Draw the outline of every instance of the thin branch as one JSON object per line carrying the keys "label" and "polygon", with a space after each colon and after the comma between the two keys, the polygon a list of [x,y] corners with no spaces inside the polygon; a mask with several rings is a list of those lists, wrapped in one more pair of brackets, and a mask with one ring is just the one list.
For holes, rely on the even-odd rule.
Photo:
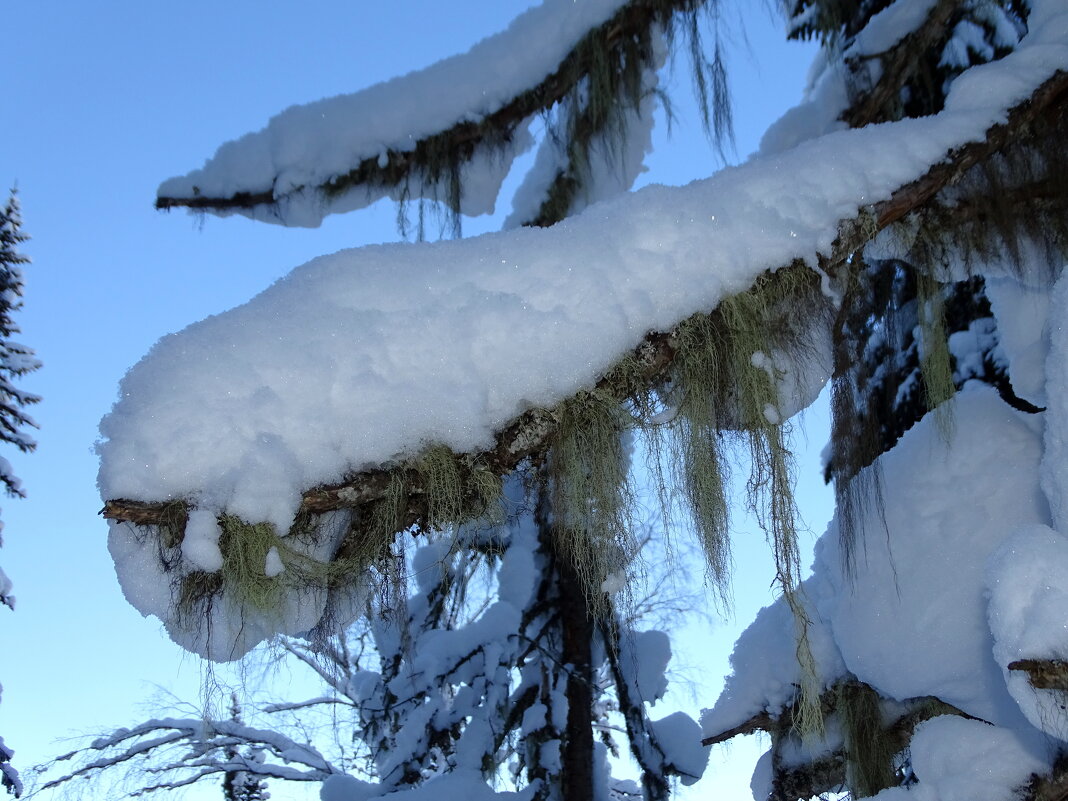
{"label": "thin branch", "polygon": [[775,730],[778,726],[777,719],[772,717],[767,711],[762,711],[740,724],[714,735],[702,739],[702,746],[708,746],[720,744],[740,735],[748,735],[759,731],[768,732]]}
{"label": "thin branch", "polygon": [[300,702],[282,702],[265,706],[261,711],[266,714],[270,714],[283,712],[287,712],[319,706],[330,705],[341,705],[349,707],[357,708],[358,704],[350,700],[331,696],[323,696],[310,699]]}
{"label": "thin branch", "polygon": [[305,664],[312,670],[330,687],[345,696],[346,682],[348,672],[346,666],[341,666],[344,672],[340,675],[326,669],[310,654],[304,651],[304,649],[295,647],[287,638],[281,638],[281,645],[285,650]]}
{"label": "thin branch", "polygon": [[[590,31],[562,60],[556,70],[538,84],[513,97],[497,110],[474,120],[465,119],[444,130],[417,141],[412,149],[403,151],[389,150],[384,159],[377,153],[364,158],[347,172],[337,175],[314,187],[315,191],[332,197],[359,186],[393,187],[403,185],[408,179],[433,163],[434,154],[453,153],[461,163],[468,161],[480,150],[510,140],[518,126],[533,115],[547,111],[574,91],[588,76],[593,65],[583,56],[591,39],[612,52],[657,23],[665,23],[673,14],[694,8],[695,0],[634,0],[624,6],[606,22]],[[277,196],[272,190],[257,193],[239,192],[229,196],[158,197],[154,206],[160,210],[182,207],[201,210],[222,211],[272,205],[289,195],[309,188],[302,186]]]}

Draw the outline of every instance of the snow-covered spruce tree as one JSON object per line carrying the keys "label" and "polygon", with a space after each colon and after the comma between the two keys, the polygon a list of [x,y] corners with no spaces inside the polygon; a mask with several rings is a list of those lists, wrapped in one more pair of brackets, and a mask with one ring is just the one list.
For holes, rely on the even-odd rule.
{"label": "snow-covered spruce tree", "polygon": [[[908,250],[906,259],[882,258],[877,251],[858,255],[858,267],[843,297],[835,334],[835,449],[826,462],[826,477],[835,483],[848,560],[853,508],[872,487],[858,488],[851,479],[896,443],[904,432],[966,382],[977,380],[994,386],[1005,401],[1025,412],[1037,412],[1040,408],[1015,394],[998,347],[998,336],[982,274],[954,275],[942,265],[950,257],[944,245],[920,237]],[[819,37],[835,75],[822,77],[839,94],[837,121],[856,127],[940,112],[952,82],[970,66],[1001,58],[1016,46],[1026,30],[1027,6],[1019,2],[939,2],[911,19],[895,19],[889,3],[841,3],[834,0],[795,0],[789,35],[799,38]],[[983,211],[987,226],[1012,217],[990,208]],[[1011,249],[1017,239],[1007,227],[999,238]],[[885,10],[874,26],[871,19]]]}
{"label": "snow-covered spruce tree", "polygon": [[[678,490],[708,552],[711,576],[727,574],[723,445],[742,441],[753,454],[749,490],[776,554],[782,596],[738,645],[734,683],[704,721],[709,739],[763,727],[778,732],[766,771],[768,795],[802,797],[848,779],[858,794],[902,792],[886,784],[907,749],[909,778],[933,798],[968,791],[974,752],[996,752],[996,795],[1030,779],[1030,794],[1042,798],[1062,781],[1048,737],[1062,739],[1055,686],[1032,674],[1055,674],[1064,647],[1051,626],[1025,627],[1020,621],[1062,616],[1052,566],[1062,557],[1064,413],[1056,405],[1065,359],[1057,336],[1043,372],[1045,305],[1057,304],[1064,222],[1063,142],[1068,60],[1068,12],[1058,0],[1036,0],[1007,11],[988,1],[802,4],[796,24],[826,33],[827,66],[807,101],[776,124],[751,162],[681,189],[648,188],[547,228],[459,242],[346,252],[308,264],[246,305],[165,340],[124,379],[123,399],[103,423],[101,482],[119,576],[135,606],[163,618],[176,639],[217,659],[235,656],[276,631],[308,631],[358,606],[369,566],[388,560],[398,530],[461,529],[486,514],[503,476],[527,473],[544,554],[563,566],[542,599],[582,613],[560,627],[568,714],[560,741],[560,781],[532,774],[528,792],[575,798],[602,797],[579,730],[588,730],[592,642],[611,648],[613,612],[612,592],[633,555],[625,434],[640,429],[670,462],[661,472]],[[384,196],[442,199],[454,213],[473,213],[491,202],[530,112],[559,105],[560,116],[517,203],[516,222],[535,222],[558,185],[587,188],[550,204],[555,220],[598,195],[604,178],[627,187],[633,161],[635,137],[581,140],[579,120],[642,121],[661,47],[639,33],[675,10],[669,3],[545,4],[463,58],[375,91],[290,109],[260,132],[224,146],[204,168],[162,186],[159,205],[242,212],[276,222],[305,225]],[[839,404],[831,467],[845,505],[817,555],[816,574],[801,589],[784,421],[827,381],[834,360]],[[953,354],[1005,362],[1014,395],[1036,407],[1025,412],[979,389],[951,400]],[[864,382],[909,390],[909,359],[919,360],[924,405],[893,402],[858,428],[876,435],[866,458],[845,411],[865,408]],[[983,276],[999,336],[973,322],[947,334],[949,284]],[[457,781],[469,755],[465,729],[455,732],[455,758],[428,767],[420,750],[408,784]],[[554,43],[487,87],[488,60],[518,52],[551,19]],[[895,355],[900,376],[868,375],[843,356],[851,340]],[[937,406],[865,473],[864,465],[891,444],[882,419]],[[147,596],[125,577],[150,568],[172,579],[172,597]],[[428,98],[421,120],[388,117],[390,92]],[[914,279],[868,300],[862,286],[900,274]],[[944,84],[925,109],[911,106],[933,74]],[[633,115],[600,113],[628,96]],[[389,120],[362,140],[359,120]],[[894,320],[915,329],[910,338],[891,337]],[[932,608],[941,611],[939,639],[930,637]],[[714,60],[699,85],[718,85]],[[307,365],[298,381],[286,380],[293,364]],[[340,798],[366,792],[335,783]]]}
{"label": "snow-covered spruce tree", "polygon": [[[13,382],[22,376],[39,368],[40,364],[32,350],[12,340],[12,335],[20,332],[12,316],[22,305],[23,280],[22,265],[29,263],[29,258],[17,250],[29,237],[22,232],[20,209],[16,193],[13,189],[0,214],[0,441],[12,444],[25,453],[35,449],[36,443],[26,430],[37,425],[25,411],[26,407],[39,401],[39,397],[16,387]],[[0,736],[0,784],[18,798],[22,789],[19,775],[10,762],[13,752]],[[21,484],[7,459],[0,457],[0,480],[9,496],[24,497]],[[15,609],[12,583],[0,568],[0,605]]]}
{"label": "snow-covered spruce tree", "polygon": [[[728,689],[703,720],[709,745],[760,729],[771,734],[772,746],[753,781],[755,796],[795,800],[847,788],[854,796],[893,795],[888,788],[919,783],[919,793],[951,794],[970,779],[964,762],[952,763],[952,749],[999,749],[987,797],[1056,797],[1065,779],[1060,753],[1068,719],[1055,697],[1064,680],[1049,679],[1050,657],[1062,657],[1068,644],[1047,622],[1064,604],[1043,594],[1041,573],[1021,567],[1064,546],[1041,505],[1030,505],[1040,482],[1054,507],[1061,492],[1051,448],[1061,424],[1057,408],[1047,409],[1047,386],[1063,368],[1054,361],[1042,370],[1052,332],[1045,327],[1051,288],[1059,276],[1068,243],[1068,197],[1049,188],[1064,167],[1065,112],[1061,109],[1007,141],[993,158],[971,168],[951,191],[943,190],[914,212],[895,237],[873,236],[852,254],[835,327],[834,426],[826,476],[834,480],[838,503],[835,521],[823,539],[805,592],[814,619],[827,728],[821,737],[802,738],[792,724],[797,699],[770,687],[769,674],[754,670],[754,659],[763,662],[783,610],[767,609],[737,643]],[[1033,23],[1031,3],[948,0],[924,4],[799,0],[793,5],[792,35],[821,37],[826,67],[815,79],[810,110],[823,98],[823,124],[856,126],[940,113],[952,97],[955,82],[977,65],[1002,59],[1018,47]],[[1047,432],[1047,453],[1040,458],[1028,430]],[[998,477],[1005,470],[1026,473],[1015,488]],[[923,647],[933,624],[946,645]],[[984,384],[996,391],[999,403],[975,388]],[[949,678],[956,670],[973,677],[959,684]],[[947,714],[966,720],[923,723]],[[1006,617],[1029,632],[1009,632]],[[1044,532],[1016,533],[1029,522]],[[1040,779],[1053,761],[1054,779]],[[968,396],[949,399],[964,386]]]}
{"label": "snow-covered spruce tree", "polygon": [[[538,563],[546,556],[531,515],[515,515],[507,525],[465,533],[463,549],[447,538],[432,538],[416,550],[409,566],[415,585],[395,615],[371,614],[323,643],[283,637],[277,646],[314,670],[322,681],[322,691],[308,698],[239,707],[233,696],[229,715],[219,719],[166,716],[118,729],[36,771],[39,789],[48,790],[86,780],[110,797],[223,781],[225,798],[253,799],[262,796],[268,779],[277,791],[292,781],[323,783],[326,797],[378,797],[435,781],[434,790],[446,797],[485,793],[485,775],[494,774],[497,790],[560,783],[559,744],[566,716],[563,680],[557,658],[560,608],[546,590],[554,575]],[[647,785],[673,773],[699,775],[705,758],[696,723],[680,713],[651,723],[644,713],[644,703],[656,701],[666,689],[670,645],[663,631],[637,629],[657,619],[657,609],[676,617],[688,601],[666,595],[661,584],[636,603],[639,619],[614,622],[606,641],[618,643],[614,652],[599,648],[593,685],[596,776],[605,783],[598,793],[618,800],[642,797],[640,785],[610,777],[607,755],[619,753],[615,733],[626,731],[637,746]],[[472,573],[487,574],[493,578],[487,598]],[[670,758],[658,744],[658,736],[674,740]],[[469,556],[476,548],[486,562],[476,567]],[[508,493],[518,503],[524,494],[517,484]],[[251,709],[256,718],[252,726],[241,718]],[[331,735],[315,736],[326,727],[334,729]]]}
{"label": "snow-covered spruce tree", "polygon": [[[588,32],[576,27],[578,41],[549,75],[533,86],[527,86],[476,125],[466,121],[426,136],[413,148],[363,159],[358,166],[322,185],[317,195],[324,203],[357,189],[371,197],[388,190],[404,203],[418,197],[421,239],[425,197],[443,201],[458,233],[464,186],[473,180],[462,176],[473,156],[502,158],[534,112],[546,113],[549,128],[533,178],[521,191],[529,212],[516,211],[515,222],[546,227],[592,201],[626,190],[639,172],[652,118],[658,69],[664,64],[668,38],[687,37],[698,89],[712,134],[726,136],[729,114],[718,43],[706,57],[700,41],[702,2],[609,3],[608,10],[578,16],[594,23]],[[666,798],[670,775],[696,780],[701,762],[681,748],[678,765],[665,755],[646,710],[643,699],[621,654],[635,635],[618,618],[601,585],[610,580],[620,584],[626,565],[635,558],[631,531],[621,524],[628,510],[619,508],[614,529],[599,532],[604,546],[578,548],[568,540],[584,535],[564,530],[550,506],[581,507],[588,501],[557,476],[565,471],[609,470],[607,491],[618,494],[618,477],[627,472],[619,403],[591,397],[588,402],[572,404],[552,458],[521,467],[537,479],[539,505],[525,513],[540,522],[537,559],[544,574],[535,596],[526,599],[522,635],[535,644],[512,652],[506,671],[537,675],[547,689],[537,697],[521,686],[519,710],[536,703],[549,709],[547,723],[523,735],[521,766],[541,797],[590,797],[595,786],[608,787],[607,761],[596,756],[604,746],[596,742],[608,687],[615,685],[613,706],[619,707],[650,797]],[[304,219],[293,196],[308,194],[306,185],[272,198],[269,210],[262,211],[263,193],[238,192],[226,197],[207,194],[199,183],[191,187],[192,197],[181,199],[167,194],[178,181],[162,186],[159,207],[178,205],[225,210],[244,205],[288,223]],[[448,449],[434,449],[418,460],[432,483],[438,470],[446,472],[445,488],[455,494],[460,486],[455,457]],[[382,543],[405,525],[387,502],[373,513]],[[384,788],[420,782],[426,765],[399,773],[379,765]],[[454,523],[465,515],[460,498],[444,496],[441,523]],[[392,742],[403,725],[398,719],[382,723],[382,742]],[[658,725],[665,737],[686,723],[681,716]],[[599,464],[581,449],[600,436]],[[504,730],[510,740],[525,718],[513,714]],[[218,535],[229,543],[235,535],[231,517]],[[410,755],[406,764],[419,765],[433,754]],[[440,740],[422,746],[450,754]],[[585,511],[572,512],[573,525],[582,526]],[[697,729],[691,720],[690,747],[697,747]],[[188,579],[181,592],[203,591]],[[611,679],[597,690],[599,673]],[[494,764],[491,752],[479,764]],[[439,516],[432,509],[424,524]],[[590,431],[588,420],[603,426]]]}

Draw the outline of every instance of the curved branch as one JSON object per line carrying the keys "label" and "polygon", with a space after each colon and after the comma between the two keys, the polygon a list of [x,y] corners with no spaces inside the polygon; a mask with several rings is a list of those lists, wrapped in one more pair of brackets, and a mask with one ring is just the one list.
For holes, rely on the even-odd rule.
{"label": "curved branch", "polygon": [[[162,774],[167,772],[198,769],[195,775],[145,788],[141,792],[190,784],[207,775],[240,769],[266,776],[297,781],[321,781],[331,774],[343,773],[313,747],[295,741],[275,731],[254,728],[229,720],[210,721],[166,718],[147,721],[130,729],[122,729],[96,740],[87,747],[73,751],[56,758],[52,765],[97,753],[102,755],[41,786],[41,790],[52,789],[77,778],[85,778],[135,760],[157,758],[160,764],[144,769],[146,773]],[[224,753],[235,746],[262,748],[288,764],[251,763],[228,755],[217,759],[211,756],[212,752]],[[177,757],[166,756],[165,749],[181,744],[193,745],[193,754]],[[290,764],[300,765],[307,770],[293,768]]]}

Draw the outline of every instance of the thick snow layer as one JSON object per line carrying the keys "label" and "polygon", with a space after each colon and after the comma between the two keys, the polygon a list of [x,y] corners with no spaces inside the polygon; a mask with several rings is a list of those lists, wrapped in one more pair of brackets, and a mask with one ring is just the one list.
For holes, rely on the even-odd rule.
{"label": "thick snow layer", "polygon": [[211,572],[219,571],[223,567],[224,561],[219,545],[221,530],[214,513],[202,510],[195,510],[189,514],[182,545],[182,556],[196,569]]}
{"label": "thick snow layer", "polygon": [[[795,620],[787,604],[781,600],[760,611],[754,621],[739,637],[730,658],[732,673],[726,677],[723,691],[712,709],[703,710],[701,724],[705,736],[715,736],[740,725],[761,712],[776,714],[794,700],[801,678],[797,655]],[[808,630],[809,645],[816,663],[816,673],[824,687],[828,686],[845,673],[845,669],[829,628],[819,617],[814,607],[814,602],[831,591],[824,577],[814,576],[802,583],[800,594],[811,620]]]}
{"label": "thick snow layer", "polygon": [[620,662],[623,669],[631,678],[633,686],[641,700],[652,704],[663,696],[667,690],[668,682],[666,671],[672,655],[670,639],[666,633],[656,630],[638,632],[627,632],[623,635],[620,647]]}
{"label": "thick snow layer", "polygon": [[814,87],[809,90],[801,103],[785,112],[780,118],[770,125],[761,138],[758,155],[767,155],[784,152],[795,147],[802,142],[810,140],[834,131],[847,129],[848,125],[838,118],[849,105],[847,88],[843,70],[828,67],[821,72]]}
{"label": "thick snow layer", "polygon": [[996,318],[1000,350],[1006,356],[1010,381],[1016,394],[1037,406],[1043,407],[1047,404],[1045,370],[1049,347],[1048,323],[1050,296],[1047,286],[1032,286],[1010,277],[994,277],[987,275],[986,280],[986,293]]}
{"label": "thick snow layer", "polygon": [[853,44],[846,53],[846,57],[858,57],[870,56],[885,52],[921,26],[935,6],[938,0],[898,0],[871,17],[867,25],[857,36]]}
{"label": "thick snow layer", "polygon": [[165,338],[124,378],[115,409],[102,421],[100,488],[105,497],[153,500],[187,497],[203,508],[271,522],[285,532],[298,506],[302,490],[359,469],[403,458],[436,441],[462,452],[484,448],[508,421],[531,406],[551,406],[594,380],[651,329],[665,330],[695,311],[711,309],[723,296],[743,290],[764,270],[829,252],[838,220],[888,196],[895,188],[921,175],[952,147],[976,138],[1057,69],[1068,68],[1068,9],[1053,0],[1035,3],[1033,32],[1011,56],[969,71],[954,83],[944,112],[933,117],[832,134],[679,189],[652,187],[591,209],[551,229],[516,231],[457,242],[360,248],[314,259],[246,304]]}
{"label": "thick snow layer", "polygon": [[657,743],[664,753],[665,763],[679,771],[681,784],[688,786],[692,785],[701,778],[707,765],[710,749],[701,745],[701,729],[695,721],[683,712],[676,712],[662,719],[651,721],[650,725]]}
{"label": "thick snow layer", "polygon": [[[445,799],[463,799],[467,801],[530,801],[537,786],[533,785],[520,793],[492,790],[483,779],[478,765],[461,768],[433,778],[414,788],[387,794],[391,801],[441,801]],[[321,801],[366,801],[381,796],[384,788],[380,785],[363,782],[347,775],[332,775],[325,780],[320,791]]]}
{"label": "thick snow layer", "polygon": [[[947,441],[934,415],[929,415],[906,433],[894,448],[880,458],[885,519],[873,502],[863,519],[852,580],[844,576],[837,520],[817,543],[812,576],[801,585],[812,619],[809,635],[820,679],[826,687],[848,671],[887,697],[898,700],[934,695],[982,719],[1028,731],[1035,736],[1006,690],[1001,668],[993,659],[993,639],[986,620],[986,559],[1019,525],[1047,523],[1049,511],[1038,486],[1041,439],[990,389],[978,388],[958,394],[949,408],[954,430]],[[776,713],[793,699],[800,674],[794,649],[795,625],[786,603],[780,601],[764,610],[740,637],[731,658],[732,671],[714,708],[701,716],[705,735],[720,734],[764,710]]]}
{"label": "thick snow layer", "polygon": [[1015,791],[1027,781],[1033,773],[1043,774],[1049,770],[1048,762],[1010,731],[973,720],[944,716],[926,722],[917,727],[910,748],[913,770],[919,782],[909,788],[898,787],[883,791],[874,796],[875,801],[1010,801],[1018,796]]}
{"label": "thick snow layer", "polygon": [[[201,169],[166,181],[158,189],[160,197],[228,197],[241,192],[256,194],[270,191],[277,200],[296,192],[275,210],[253,210],[256,218],[292,225],[316,226],[327,213],[364,206],[378,198],[361,189],[330,205],[315,192],[300,192],[349,172],[363,160],[394,151],[410,151],[418,140],[468,120],[475,120],[498,110],[514,97],[549,76],[583,35],[612,16],[627,0],[546,0],[517,17],[505,31],[482,40],[465,54],[448,58],[427,68],[353,93],[292,107],[273,117],[264,129],[224,144]],[[525,128],[514,144],[500,154],[486,153],[462,181],[472,190],[466,195],[464,213],[474,214],[492,210],[499,185],[516,151],[530,145]]]}
{"label": "thick snow layer", "polygon": [[774,783],[773,756],[769,749],[758,760],[754,768],[750,783],[750,789],[754,801],[767,801],[773,791]]}
{"label": "thick snow layer", "polygon": [[[275,611],[261,613],[241,608],[228,596],[215,599],[206,615],[192,619],[177,610],[175,603],[181,578],[192,571],[219,569],[221,560],[211,524],[215,522],[211,513],[194,511],[190,516],[193,532],[192,559],[183,544],[183,560],[175,573],[166,575],[161,572],[159,547],[146,532],[124,524],[109,523],[108,546],[124,596],[143,616],[154,615],[162,621],[172,639],[183,648],[215,661],[227,661],[240,658],[258,644],[278,633],[294,635],[308,631],[321,620],[327,603],[327,590],[310,586],[291,589]],[[288,548],[322,562],[333,552],[345,528],[326,520],[313,542],[289,537]],[[338,616],[343,618],[349,613],[348,604],[359,606],[360,598],[333,598]],[[265,576],[285,566],[275,550],[276,563],[269,555],[264,567]]]}
{"label": "thick snow layer", "polygon": [[[609,126],[614,130],[607,139],[597,139],[592,144],[589,155],[589,174],[583,185],[584,194],[574,200],[568,214],[573,215],[593,203],[609,199],[631,189],[635,180],[645,171],[644,158],[652,149],[652,135],[659,80],[658,70],[667,60],[667,47],[662,31],[657,30],[652,38],[655,51],[652,68],[644,71],[640,93],[642,98],[637,107],[625,109],[619,126]],[[536,218],[551,183],[567,163],[566,138],[549,131],[542,140],[532,168],[526,175],[513,197],[513,209],[503,224],[504,229],[510,230]],[[614,131],[623,131],[622,143],[615,141]]]}
{"label": "thick snow layer", "polygon": [[1034,689],[1028,681],[1026,672],[1008,669],[1009,663],[1021,659],[1068,659],[1068,538],[1045,526],[1031,526],[1024,529],[1004,543],[990,558],[987,575],[990,596],[988,614],[994,641],[993,655],[1003,671],[1010,692],[1032,725],[1062,740],[1068,740],[1068,715],[1063,691]]}
{"label": "thick snow layer", "polygon": [[1006,692],[1000,669],[993,660],[984,599],[986,559],[1017,526],[1048,522],[1048,508],[1038,486],[1038,467],[1042,449],[1040,439],[989,389],[962,392],[951,403],[952,434],[946,440],[933,414],[923,419],[881,458],[885,528],[873,503],[856,546],[855,576],[851,582],[842,575],[837,527],[833,525],[818,547],[814,573],[827,576],[836,591],[817,606],[830,624],[847,669],[887,697],[900,700],[932,694],[986,721],[1016,725],[1020,714]]}

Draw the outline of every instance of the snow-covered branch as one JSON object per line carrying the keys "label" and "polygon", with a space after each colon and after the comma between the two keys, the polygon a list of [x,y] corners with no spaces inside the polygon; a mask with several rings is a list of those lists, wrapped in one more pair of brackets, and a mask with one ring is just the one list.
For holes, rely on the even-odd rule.
{"label": "snow-covered branch", "polygon": [[[860,207],[854,214],[824,222],[809,236],[832,243],[818,260],[823,270],[833,272],[874,235],[923,207],[940,191],[958,181],[965,172],[1007,146],[1042,115],[1062,112],[1068,90],[1068,72],[1056,71],[1004,114],[1004,121],[983,128],[982,135],[955,145],[946,153],[928,155],[928,167],[910,180],[890,186],[886,198]],[[339,482],[323,484],[303,492],[298,508],[300,512],[319,513],[345,508],[360,508],[383,498],[400,473],[408,492],[400,522],[402,528],[417,522],[426,514],[426,498],[419,473],[407,465],[392,470],[376,469],[360,471]],[[468,462],[499,475],[512,471],[520,462],[541,454],[559,423],[558,415],[550,408],[535,407],[512,419],[496,433],[491,447],[469,453]],[[667,333],[648,333],[630,355],[638,370],[621,374],[604,368],[596,389],[620,402],[667,377],[677,348],[669,328]],[[102,512],[105,518],[142,525],[158,525],[173,508],[172,504],[125,498],[108,499]],[[890,134],[897,125],[903,127],[901,136],[926,137],[927,131],[914,129],[924,123],[937,130],[937,120],[910,120],[869,131],[845,132],[831,136]],[[742,184],[767,178],[768,162],[758,161],[727,173]],[[775,165],[775,171],[792,177],[808,155],[806,150]],[[181,494],[198,495],[204,488],[190,486]],[[718,223],[716,216],[700,224],[714,229]],[[117,446],[108,442],[102,447],[106,455]],[[111,473],[106,464],[101,476]],[[400,443],[388,446],[393,453]]]}
{"label": "snow-covered branch", "polygon": [[1068,691],[1068,661],[1060,659],[1021,659],[1008,663],[1007,668],[1011,671],[1022,671],[1027,677],[1029,682],[1034,689]]}
{"label": "snow-covered branch", "polygon": [[[702,4],[693,0],[598,0],[579,4],[549,0],[519,16],[506,31],[479,42],[470,52],[362,91],[291,108],[274,117],[265,129],[225,144],[201,169],[166,182],[158,189],[157,209],[184,207],[224,214],[237,210],[263,220],[292,225],[318,225],[325,214],[364,206],[384,195],[433,197],[469,214],[483,213],[486,201],[463,186],[491,184],[488,209],[515,153],[530,145],[525,126],[534,115],[545,112],[589,84],[591,73],[617,74],[603,68],[606,62],[640,70],[634,59],[655,61],[647,40],[654,25],[670,26],[673,15],[694,12]],[[482,179],[470,174],[480,159]],[[644,42],[643,53],[634,52],[636,42]]]}
{"label": "snow-covered branch", "polygon": [[[297,742],[278,732],[250,727],[234,720],[208,720],[165,718],[150,720],[129,729],[120,729],[109,735],[97,739],[88,746],[57,757],[48,767],[53,768],[63,762],[82,761],[74,769],[41,785],[37,790],[47,790],[64,785],[75,779],[90,778],[125,765],[132,771],[175,776],[151,785],[141,785],[132,795],[190,785],[204,778],[234,771],[244,771],[265,777],[297,781],[323,781],[329,776],[343,773],[310,744]],[[257,756],[250,758],[237,753],[239,748]]]}

